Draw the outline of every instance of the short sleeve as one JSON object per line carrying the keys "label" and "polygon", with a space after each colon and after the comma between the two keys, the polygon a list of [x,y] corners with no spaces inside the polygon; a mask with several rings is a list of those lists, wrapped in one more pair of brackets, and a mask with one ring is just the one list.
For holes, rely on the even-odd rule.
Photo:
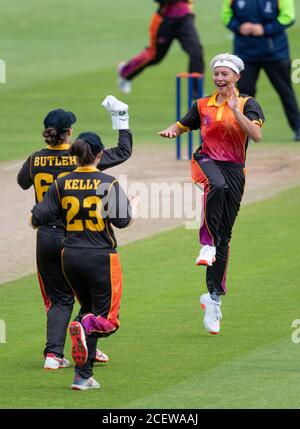
{"label": "short sleeve", "polygon": [[200,117],[198,109],[197,102],[195,102],[185,116],[180,119],[177,123],[177,125],[185,131],[196,130],[200,129]]}
{"label": "short sleeve", "polygon": [[29,189],[33,184],[33,180],[31,176],[31,160],[32,156],[29,156],[28,158],[22,166],[22,167],[19,172],[17,177],[17,181],[20,187],[25,190]]}
{"label": "short sleeve", "polygon": [[253,98],[252,97],[247,100],[247,101],[244,106],[244,110],[243,112],[246,117],[251,121],[262,127],[265,121],[265,117],[263,112],[260,106],[257,101]]}

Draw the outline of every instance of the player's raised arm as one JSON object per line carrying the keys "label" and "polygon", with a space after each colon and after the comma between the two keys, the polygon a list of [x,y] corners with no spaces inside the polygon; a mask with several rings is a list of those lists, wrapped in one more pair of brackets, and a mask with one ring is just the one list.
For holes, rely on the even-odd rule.
{"label": "player's raised arm", "polygon": [[110,95],[103,100],[102,105],[112,116],[112,123],[113,129],[119,130],[118,146],[104,150],[98,168],[102,170],[113,167],[120,164],[129,159],[132,153],[132,145],[133,141],[132,137],[132,133],[129,128],[129,124],[128,105],[120,101],[114,97]]}

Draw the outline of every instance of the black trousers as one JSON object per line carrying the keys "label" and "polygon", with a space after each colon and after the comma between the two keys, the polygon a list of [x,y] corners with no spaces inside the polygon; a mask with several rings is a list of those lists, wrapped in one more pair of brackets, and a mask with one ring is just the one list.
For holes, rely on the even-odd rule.
{"label": "black trousers", "polygon": [[219,295],[226,294],[226,276],[229,258],[232,229],[238,213],[244,190],[245,180],[244,167],[238,164],[214,161],[206,155],[202,155],[195,153],[192,162],[192,175],[194,182],[201,186],[204,192],[203,205],[203,225],[201,225],[199,233],[199,240],[202,245],[212,245],[216,246],[216,262],[211,266],[207,266],[206,277],[206,282],[209,293],[214,292]]}
{"label": "black trousers", "polygon": [[130,60],[124,67],[122,71],[122,76],[128,80],[132,79],[142,72],[147,67],[157,64],[165,57],[171,46],[172,42],[177,38],[182,48],[187,54],[189,58],[189,72],[203,73],[204,69],[203,48],[194,23],[194,15],[189,15],[179,18],[160,17],[157,13],[152,17],[152,24],[150,26],[150,41],[149,46],[138,55]]}
{"label": "black trousers", "polygon": [[37,239],[36,254],[38,275],[41,291],[44,301],[47,317],[46,346],[43,354],[53,353],[58,357],[64,357],[64,347],[68,325],[71,317],[74,303],[74,294],[67,282],[63,274],[61,266],[61,259],[62,241],[65,237],[63,228],[58,227],[54,228],[50,226],[41,226],[37,233]]}
{"label": "black trousers", "polygon": [[265,71],[269,79],[280,98],[290,127],[295,131],[300,129],[300,115],[299,108],[292,85],[291,76],[291,63],[290,59],[285,61],[265,61],[249,62],[245,61],[245,72],[241,73],[241,77],[238,83],[238,88],[240,92],[255,97],[256,91],[256,84],[261,68]]}
{"label": "black trousers", "polygon": [[98,249],[77,248],[65,247],[62,254],[62,263],[64,275],[72,288],[81,307],[79,314],[75,320],[80,322],[83,326],[85,332],[88,351],[88,360],[86,364],[80,367],[76,366],[75,372],[84,378],[88,378],[92,376],[93,365],[96,354],[97,339],[101,337],[105,337],[114,333],[119,329],[119,312],[122,290],[122,272],[118,254],[113,251],[105,251]]}

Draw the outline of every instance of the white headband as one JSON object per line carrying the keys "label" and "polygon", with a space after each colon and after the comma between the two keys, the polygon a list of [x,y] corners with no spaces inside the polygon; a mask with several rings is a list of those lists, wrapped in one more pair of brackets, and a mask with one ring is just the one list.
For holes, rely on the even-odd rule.
{"label": "white headband", "polygon": [[228,67],[237,73],[240,74],[240,70],[239,69],[235,64],[228,60],[217,60],[213,66],[213,70],[214,69],[217,67]]}

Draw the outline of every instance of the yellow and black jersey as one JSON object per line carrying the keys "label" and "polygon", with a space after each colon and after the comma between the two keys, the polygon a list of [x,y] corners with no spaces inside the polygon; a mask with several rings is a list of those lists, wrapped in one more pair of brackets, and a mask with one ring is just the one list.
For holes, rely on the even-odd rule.
{"label": "yellow and black jersey", "polygon": [[[77,166],[76,157],[71,156],[69,152],[70,144],[60,144],[62,145],[49,146],[34,153],[28,157],[18,174],[17,181],[22,189],[28,189],[34,184],[36,202],[40,202],[43,198],[46,192],[55,179],[65,174],[74,170]],[[119,135],[118,146],[104,150],[98,168],[102,170],[113,167],[120,164],[125,161],[131,156],[132,150],[132,134],[130,130],[120,130]]]}
{"label": "yellow and black jersey", "polygon": [[89,167],[79,167],[71,173],[63,177],[59,178],[51,185],[42,202],[36,204],[32,210],[32,224],[37,227],[42,225],[49,224],[58,219],[62,221],[66,229],[66,236],[64,242],[64,247],[96,248],[106,250],[110,250],[116,248],[117,244],[112,227],[113,225],[119,228],[123,228],[127,226],[131,219],[131,207],[126,195],[116,179],[114,177],[101,172],[98,169]]}
{"label": "yellow and black jersey", "polygon": [[34,185],[35,195],[36,202],[40,202],[50,186],[54,181],[56,179],[62,175],[67,174],[75,169],[77,165],[76,157],[69,154],[69,144],[62,144],[54,147],[49,146],[34,153],[29,157],[23,165],[18,175],[17,180],[19,184],[23,189],[27,189]]}

